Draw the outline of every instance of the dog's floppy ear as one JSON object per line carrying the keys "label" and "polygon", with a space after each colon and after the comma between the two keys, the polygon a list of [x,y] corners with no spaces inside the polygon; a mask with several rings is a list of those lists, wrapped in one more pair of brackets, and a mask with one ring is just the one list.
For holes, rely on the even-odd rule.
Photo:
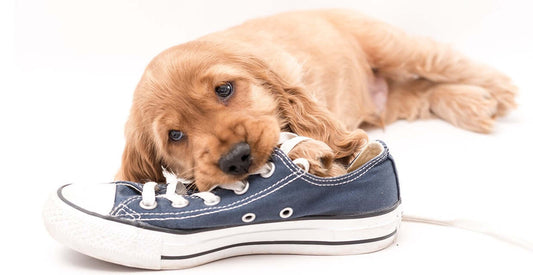
{"label": "dog's floppy ear", "polygon": [[263,80],[265,85],[275,94],[283,126],[296,134],[305,136],[322,141],[331,147],[336,154],[335,158],[345,164],[349,163],[368,141],[368,135],[362,130],[348,131],[344,127],[326,108],[318,103],[302,88],[295,85],[292,85],[267,67],[266,64],[257,59],[248,59],[251,63],[255,70],[259,71],[258,77]]}
{"label": "dog's floppy ear", "polygon": [[336,154],[335,158],[346,164],[347,164],[355,157],[355,153],[359,152],[368,140],[367,134],[362,130],[349,131],[345,129],[343,125],[335,119],[331,113],[324,107],[320,105],[300,88],[296,87],[284,87],[280,99],[278,99],[278,106],[285,122],[292,132],[301,135],[310,137],[324,142],[330,146]]}
{"label": "dog's floppy ear", "polygon": [[149,181],[164,182],[165,180],[162,172],[161,161],[157,155],[156,152],[154,143],[145,135],[140,131],[135,131],[129,123],[126,127],[126,143],[122,158],[122,162],[121,167],[115,179],[118,180],[124,180],[144,183]]}

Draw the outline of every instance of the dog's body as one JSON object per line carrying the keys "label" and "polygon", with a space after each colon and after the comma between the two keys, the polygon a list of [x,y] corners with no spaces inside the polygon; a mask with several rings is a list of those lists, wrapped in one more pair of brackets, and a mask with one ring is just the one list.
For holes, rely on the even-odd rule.
{"label": "dog's body", "polygon": [[[357,128],[364,124],[382,126],[399,119],[413,119],[437,116],[457,126],[479,132],[489,132],[495,118],[504,114],[514,106],[515,88],[506,76],[490,68],[473,62],[448,47],[428,39],[412,37],[386,24],[350,11],[328,10],[287,13],[250,21],[228,30],[207,35],[197,40],[171,48],[155,58],[148,67],[136,90],[130,117],[126,130],[127,142],[122,165],[116,179],[139,181],[148,180],[162,180],[161,165],[187,178],[194,179],[199,190],[207,190],[215,184],[242,179],[266,162],[276,143],[280,130],[289,131],[324,142],[334,151],[336,163],[348,163],[367,140],[366,134]],[[314,155],[320,155],[320,148],[311,147],[304,150],[317,150]]]}

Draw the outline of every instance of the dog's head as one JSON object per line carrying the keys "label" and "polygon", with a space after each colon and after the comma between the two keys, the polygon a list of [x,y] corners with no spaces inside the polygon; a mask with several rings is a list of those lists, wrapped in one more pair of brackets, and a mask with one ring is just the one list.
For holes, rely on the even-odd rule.
{"label": "dog's head", "polygon": [[261,62],[228,51],[220,45],[198,42],[194,42],[169,49],[157,56],[149,65],[136,89],[129,119],[126,128],[126,146],[123,156],[123,164],[117,178],[138,181],[162,181],[162,166],[177,173],[180,177],[194,179],[196,186],[201,190],[207,190],[215,184],[240,180],[249,173],[257,169],[267,161],[278,140],[280,128],[276,99],[265,79],[267,72]]}
{"label": "dog's head", "polygon": [[[162,166],[177,173],[180,177],[193,180],[200,191],[208,190],[217,184],[241,180],[260,167],[267,161],[278,141],[280,129],[289,130],[326,141],[338,131],[338,126],[322,120],[324,111],[297,88],[292,87],[266,65],[261,59],[231,47],[210,42],[195,41],[168,49],[156,57],[149,65],[136,89],[130,114],[126,127],[126,144],[121,168],[117,176],[118,180],[145,181],[164,181]],[[339,141],[330,143],[354,147],[354,141]],[[314,134],[317,125],[323,125],[324,136]]]}

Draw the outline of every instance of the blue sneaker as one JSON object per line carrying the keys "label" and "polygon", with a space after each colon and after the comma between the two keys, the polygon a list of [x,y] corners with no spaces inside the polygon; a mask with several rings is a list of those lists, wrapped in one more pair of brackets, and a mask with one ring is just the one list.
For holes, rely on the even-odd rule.
{"label": "blue sneaker", "polygon": [[275,149],[270,161],[259,171],[243,182],[221,185],[208,192],[189,193],[179,180],[169,180],[168,184],[121,182],[88,185],[72,184],[61,187],[46,203],[43,214],[45,224],[50,234],[59,241],[77,251],[102,260],[133,267],[152,269],[177,269],[190,267],[232,256],[250,254],[285,254],[340,255],[366,253],[384,249],[393,243],[397,235],[401,219],[399,186],[394,163],[385,144],[378,141],[369,144],[352,164],[347,175],[331,178],[321,178],[310,174],[290,160],[281,149]]}

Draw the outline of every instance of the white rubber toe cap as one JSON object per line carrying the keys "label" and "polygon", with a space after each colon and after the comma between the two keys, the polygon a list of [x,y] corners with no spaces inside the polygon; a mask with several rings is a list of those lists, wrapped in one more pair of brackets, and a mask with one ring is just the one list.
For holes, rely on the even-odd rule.
{"label": "white rubber toe cap", "polygon": [[63,187],[60,191],[60,194],[65,202],[70,203],[84,210],[102,215],[108,215],[112,209],[114,205],[116,190],[116,184],[72,184]]}

